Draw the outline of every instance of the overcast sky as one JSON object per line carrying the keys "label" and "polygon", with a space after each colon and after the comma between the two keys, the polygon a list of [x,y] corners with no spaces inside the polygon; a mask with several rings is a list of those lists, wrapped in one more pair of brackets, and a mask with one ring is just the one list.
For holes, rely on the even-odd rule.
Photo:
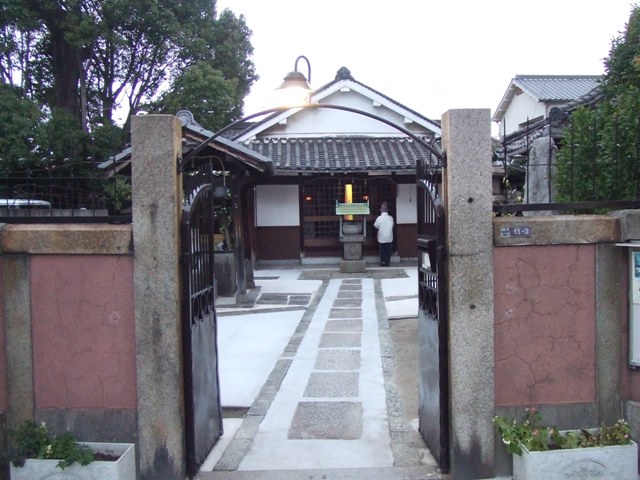
{"label": "overcast sky", "polygon": [[[604,73],[603,59],[608,55],[612,39],[624,31],[633,3],[627,0],[438,0],[318,0],[217,0],[218,13],[227,7],[237,15],[242,14],[253,33],[251,40],[254,50],[252,59],[260,76],[246,100],[244,113],[248,115],[270,107],[269,98],[286,73],[292,70],[298,55],[305,55],[311,63],[311,86],[317,88],[333,80],[339,68],[346,66],[355,79],[432,119],[439,119],[446,110],[456,108],[490,108],[492,115],[515,74],[560,74],[595,75]],[[307,76],[306,62],[300,61],[299,70]]]}

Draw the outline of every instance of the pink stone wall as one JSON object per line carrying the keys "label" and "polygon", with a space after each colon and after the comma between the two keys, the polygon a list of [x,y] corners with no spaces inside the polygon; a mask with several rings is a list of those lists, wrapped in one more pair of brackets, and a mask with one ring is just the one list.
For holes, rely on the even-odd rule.
{"label": "pink stone wall", "polygon": [[4,298],[3,291],[3,276],[0,270],[0,411],[6,412],[8,408],[7,373],[5,341],[5,333],[4,306],[2,303],[1,299]]}
{"label": "pink stone wall", "polygon": [[495,372],[496,406],[592,402],[596,400],[595,337],[595,245],[494,247],[495,349]]}
{"label": "pink stone wall", "polygon": [[133,257],[113,255],[41,255],[31,257],[30,265],[35,398],[36,408],[109,408],[132,409],[137,408],[136,383],[135,333],[133,290]]}

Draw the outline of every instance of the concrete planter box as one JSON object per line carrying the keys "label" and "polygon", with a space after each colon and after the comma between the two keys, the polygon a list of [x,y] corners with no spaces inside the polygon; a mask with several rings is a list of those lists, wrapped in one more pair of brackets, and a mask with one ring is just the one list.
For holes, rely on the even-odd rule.
{"label": "concrete planter box", "polygon": [[80,442],[80,444],[89,446],[96,452],[120,455],[119,459],[115,461],[95,461],[86,466],[75,464],[63,470],[57,467],[58,460],[28,459],[23,467],[16,467],[11,463],[10,468],[10,480],[17,480],[132,480],[136,480],[135,445],[130,443],[102,443]]}
{"label": "concrete planter box", "polygon": [[638,448],[636,442],[627,445],[530,452],[523,447],[523,455],[513,455],[513,480],[554,480],[579,479],[626,480],[638,480]]}

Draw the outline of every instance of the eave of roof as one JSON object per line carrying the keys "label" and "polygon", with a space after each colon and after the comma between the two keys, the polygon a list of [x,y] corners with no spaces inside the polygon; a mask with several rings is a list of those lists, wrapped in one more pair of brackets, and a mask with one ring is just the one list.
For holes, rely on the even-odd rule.
{"label": "eave of roof", "polygon": [[[223,136],[219,136],[210,142],[210,147],[228,154],[250,168],[264,174],[271,175],[275,174],[274,164],[271,159],[263,156],[258,153],[247,148],[243,145]],[[195,121],[191,112],[182,110],[176,114],[183,126],[183,138],[194,141],[198,143],[202,142],[214,135],[214,133],[202,127],[199,123]],[[130,146],[117,155],[97,166],[101,169],[109,169],[116,173],[124,168],[130,163],[132,151]],[[191,146],[183,145],[188,151]],[[187,151],[183,151],[183,155],[187,153]]]}

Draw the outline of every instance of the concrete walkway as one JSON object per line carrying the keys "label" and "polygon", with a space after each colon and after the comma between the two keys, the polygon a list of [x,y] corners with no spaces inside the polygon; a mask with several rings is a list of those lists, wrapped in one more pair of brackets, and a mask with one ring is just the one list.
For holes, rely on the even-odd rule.
{"label": "concrete walkway", "polygon": [[444,479],[417,431],[417,391],[416,352],[417,281],[413,266],[370,268],[366,274],[341,274],[337,268],[271,269],[255,271],[259,294],[247,309],[218,301],[221,382],[225,433],[202,467],[196,479],[335,479]]}

